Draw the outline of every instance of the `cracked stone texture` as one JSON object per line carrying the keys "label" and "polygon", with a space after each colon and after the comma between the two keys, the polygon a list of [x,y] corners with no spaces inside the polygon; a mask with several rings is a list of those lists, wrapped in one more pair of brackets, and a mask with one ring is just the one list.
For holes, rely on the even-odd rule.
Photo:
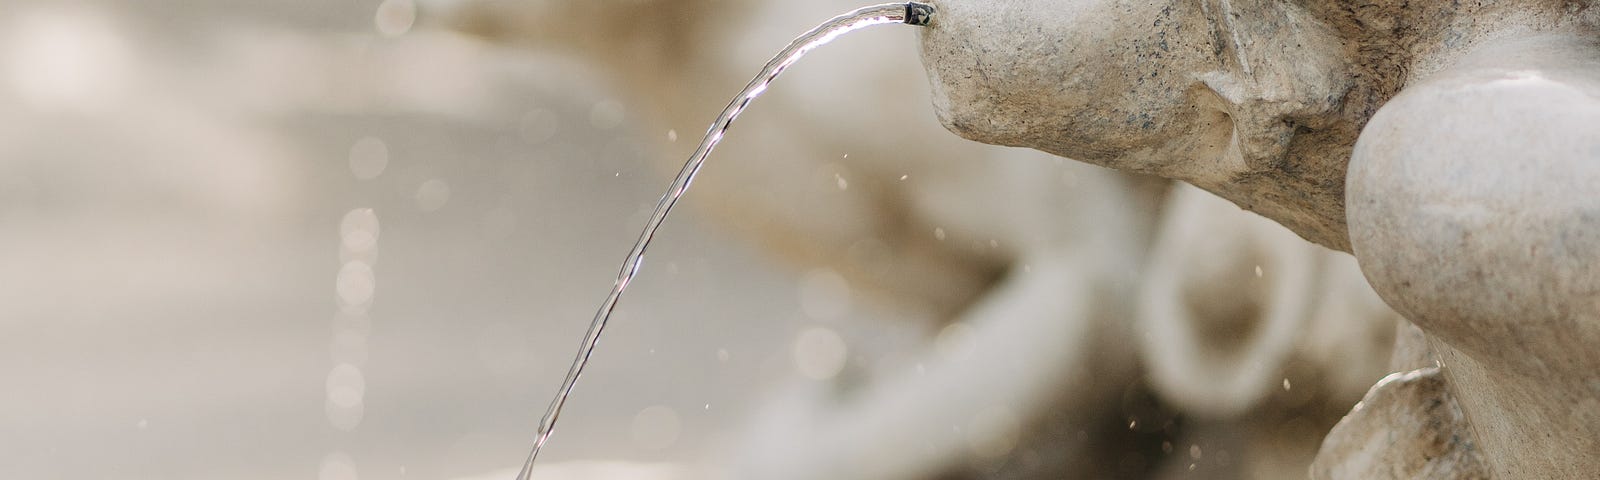
{"label": "cracked stone texture", "polygon": [[1309,240],[1354,254],[1383,300],[1420,328],[1454,398],[1492,476],[1499,478],[1583,478],[1600,469],[1600,362],[1600,270],[1600,148],[1600,9],[1585,1],[1448,2],[1207,0],[1196,3],[1022,0],[937,2],[940,13],[921,37],[939,119],[958,135],[988,143],[1029,147],[1108,167],[1184,180],[1283,224]]}

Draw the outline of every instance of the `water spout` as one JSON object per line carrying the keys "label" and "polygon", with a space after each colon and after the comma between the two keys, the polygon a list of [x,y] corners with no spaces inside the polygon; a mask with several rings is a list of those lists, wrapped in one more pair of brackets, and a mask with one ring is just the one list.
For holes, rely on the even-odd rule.
{"label": "water spout", "polygon": [[930,22],[936,10],[931,5],[911,2],[885,4],[861,8],[829,20],[800,36],[767,63],[760,73],[739,93],[712,124],[696,150],[687,161],[658,205],[623,264],[611,292],[597,311],[563,382],[540,422],[533,447],[516,480],[529,480],[537,456],[552,434],[563,407],[592,353],[605,326],[622,295],[638,272],[645,252],[659,227],[688,188],[711,152],[722,140],[735,119],[786,69],[810,51],[846,33],[873,25],[900,23],[923,26]]}

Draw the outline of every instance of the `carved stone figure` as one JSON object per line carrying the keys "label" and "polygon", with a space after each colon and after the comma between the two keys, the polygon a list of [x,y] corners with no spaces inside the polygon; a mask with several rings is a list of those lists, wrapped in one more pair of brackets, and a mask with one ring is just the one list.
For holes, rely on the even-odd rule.
{"label": "carved stone figure", "polygon": [[[933,81],[939,116],[949,129],[973,140],[1038,149],[1105,166],[1184,180],[1279,222],[1311,241],[1353,253],[1383,299],[1424,331],[1449,392],[1464,414],[1465,431],[1496,478],[1587,478],[1600,467],[1600,320],[1600,194],[1600,9],[1591,1],[1452,1],[1204,0],[1193,2],[1002,0],[941,0],[936,20],[923,34],[924,63]],[[1374,397],[1402,403],[1418,396],[1380,394]]]}
{"label": "carved stone figure", "polygon": [[[687,202],[716,222],[802,270],[836,272],[856,295],[910,310],[925,321],[907,349],[850,340],[851,358],[837,378],[795,381],[772,396],[727,459],[733,478],[918,480],[968,473],[994,478],[1000,470],[1017,478],[1057,478],[1116,471],[1118,464],[1098,461],[1160,444],[1160,429],[1131,433],[1119,410],[1126,396],[1143,396],[1131,320],[1139,276],[1168,181],[1075,163],[1024,149],[999,149],[951,137],[928,112],[926,84],[915,58],[915,37],[902,30],[869,32],[841,39],[792,68],[738,124],[696,181]],[[644,11],[632,1],[563,0],[543,2],[461,2],[447,10],[425,9],[425,21],[445,22],[508,44],[572,55],[595,66],[625,97],[630,113],[656,133],[673,129],[690,143],[720,107],[776,49],[818,21],[861,5],[852,0],[793,3],[722,0],[660,0]],[[655,154],[664,172],[676,169],[682,157]],[[1143,459],[1133,470],[1153,470],[1157,459]]]}
{"label": "carved stone figure", "polygon": [[[696,184],[689,201],[725,226],[805,269],[835,270],[858,292],[929,312],[924,336],[899,349],[851,340],[852,358],[842,374],[826,382],[797,382],[775,394],[739,445],[732,478],[918,480],[932,478],[1200,478],[1280,480],[1303,477],[1322,435],[1384,374],[1397,316],[1372,294],[1349,257],[1307,243],[1280,226],[1186,185],[1148,176],[1097,168],[1022,149],[1001,149],[959,140],[943,131],[925,106],[928,94],[911,32],[886,30],[843,39],[800,63],[742,120]],[[717,108],[776,47],[816,21],[860,5],[859,1],[771,2],[716,0],[627,1],[567,0],[535,2],[464,1],[444,11],[425,9],[425,21],[444,21],[503,43],[573,54],[616,82],[630,111],[654,131],[699,132]],[[664,172],[683,159],[662,154]]]}

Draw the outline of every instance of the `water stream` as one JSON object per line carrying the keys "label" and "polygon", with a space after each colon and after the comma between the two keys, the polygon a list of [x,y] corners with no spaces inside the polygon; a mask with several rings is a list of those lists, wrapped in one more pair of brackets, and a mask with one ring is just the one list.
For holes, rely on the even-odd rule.
{"label": "water stream", "polygon": [[563,407],[585,367],[605,326],[622,295],[640,269],[644,255],[656,232],[687,189],[711,152],[722,140],[735,119],[785,70],[810,51],[846,33],[873,25],[900,23],[921,26],[927,25],[935,10],[929,5],[912,2],[885,4],[860,8],[827,21],[797,38],[764,66],[762,70],[731,102],[719,115],[660,201],[632,249],[624,261],[612,290],[597,311],[563,382],[540,422],[533,447],[516,480],[529,480],[536,457],[553,432]]}

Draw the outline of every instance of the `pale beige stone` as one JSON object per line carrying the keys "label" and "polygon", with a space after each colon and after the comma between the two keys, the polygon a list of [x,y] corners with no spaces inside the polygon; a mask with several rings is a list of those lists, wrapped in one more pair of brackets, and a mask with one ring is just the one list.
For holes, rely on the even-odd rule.
{"label": "pale beige stone", "polygon": [[[1354,253],[1383,296],[1426,331],[1402,328],[1394,368],[1408,371],[1441,361],[1448,388],[1426,397],[1458,403],[1471,423],[1441,424],[1438,434],[1481,436],[1482,464],[1502,478],[1582,478],[1596,436],[1595,317],[1594,242],[1594,171],[1593,2],[1374,2],[1211,0],[1190,3],[1021,0],[940,0],[937,21],[920,35],[938,118],[952,131],[983,142],[1029,147],[1117,169],[1185,180],[1325,246]],[[921,101],[921,79],[875,70],[905,60],[899,38],[884,33],[878,41],[853,43],[836,68],[798,67],[784,86],[761,102],[784,119],[765,126],[755,115],[734,134],[760,139],[742,148],[731,142],[699,184],[705,212],[801,263],[838,269],[854,286],[933,309],[937,324],[968,324],[977,351],[1034,354],[1028,363],[997,371],[983,354],[931,362],[928,380],[856,372],[849,388],[785,396],[799,404],[762,449],[785,454],[759,460],[774,475],[838,479],[844,470],[879,478],[912,478],[971,457],[969,438],[934,435],[978,412],[999,419],[985,400],[1010,399],[1023,420],[1047,408],[1071,411],[1069,427],[1114,412],[1115,395],[1148,365],[1155,394],[1206,420],[1191,433],[1196,438],[1237,437],[1220,451],[1269,452],[1216,478],[1285,478],[1284,471],[1304,471],[1302,436],[1272,426],[1300,417],[1321,419],[1304,401],[1358,397],[1386,359],[1389,310],[1377,301],[1349,259],[1268,232],[1248,215],[1170,197],[1158,211],[1166,183],[1148,177],[1048,164],[1052,159],[945,142],[910,105]],[[794,33],[857,4],[810,1],[755,8],[751,2],[486,2],[465,23],[501,41],[559,48],[599,62],[633,98],[624,103],[691,138],[746,72]],[[1367,409],[1416,416],[1422,396],[1375,391]],[[1371,434],[1402,432],[1356,416],[1329,443],[1353,446]],[[890,146],[817,144],[820,131],[872,131]],[[1409,464],[1352,464],[1330,452],[1324,463],[1401,475]],[[1242,329],[1270,333],[1235,345],[1207,343],[1206,336]],[[1216,304],[1152,314],[1197,291]],[[1484,232],[1497,243],[1458,248],[1457,231]],[[835,116],[823,107],[840,96],[853,105],[884,105]],[[1435,221],[1459,213],[1481,223],[1454,231]],[[1283,284],[1250,283],[1254,260]],[[918,451],[900,445],[927,437],[943,443]],[[1290,395],[1274,388],[1282,379],[1299,377]],[[920,173],[907,184],[895,183],[912,164]],[[1128,317],[1154,335],[1125,331]],[[1531,247],[1552,257],[1515,257]],[[1087,452],[1085,444],[1068,442],[1062,451]]]}
{"label": "pale beige stone", "polygon": [[1446,1],[1377,2],[1206,0],[1195,3],[1020,0],[942,0],[938,18],[923,34],[923,50],[941,119],[953,132],[983,142],[1031,147],[1110,167],[1185,180],[1280,222],[1311,241],[1353,253],[1382,298],[1422,329],[1492,475],[1498,478],[1591,478],[1600,468],[1600,352],[1600,207],[1600,9],[1584,1]]}
{"label": "pale beige stone", "polygon": [[1457,63],[1405,90],[1376,115],[1356,148],[1350,175],[1351,232],[1356,254],[1373,283],[1397,309],[1426,331],[1493,471],[1502,478],[1584,478],[1600,470],[1600,374],[1600,241],[1600,46],[1594,36],[1554,33],[1503,39],[1472,50]]}
{"label": "pale beige stone", "polygon": [[[1123,454],[1126,423],[1116,412],[1126,392],[1137,387],[1138,365],[1129,317],[1157,207],[1170,181],[1075,163],[1026,149],[1001,149],[962,140],[946,133],[927,109],[927,85],[917,64],[913,26],[882,28],[843,38],[796,65],[743,116],[697,179],[686,203],[764,250],[804,269],[827,269],[842,275],[860,305],[886,301],[919,310],[905,347],[847,337],[852,356],[838,376],[826,381],[805,380],[778,388],[726,452],[731,478],[918,480],[966,470],[985,472],[1008,468],[1016,478],[1061,478],[1116,471],[1117,464],[1099,462],[1098,453]],[[620,101],[656,132],[677,131],[676,144],[657,144],[662,171],[675,170],[692,144],[725,101],[782,45],[817,22],[861,5],[849,0],[790,3],[719,0],[650,1],[647,12],[630,2],[459,2],[455,10],[439,11],[442,1],[424,9],[423,25],[449,23],[507,44],[574,55],[617,83]],[[865,313],[833,322],[852,324]]]}
{"label": "pale beige stone", "polygon": [[1447,382],[1439,368],[1431,367],[1388,376],[1373,387],[1372,391],[1332,430],[1311,469],[1313,479],[1411,479],[1470,480],[1491,478],[1468,431],[1464,414],[1446,386]]}

